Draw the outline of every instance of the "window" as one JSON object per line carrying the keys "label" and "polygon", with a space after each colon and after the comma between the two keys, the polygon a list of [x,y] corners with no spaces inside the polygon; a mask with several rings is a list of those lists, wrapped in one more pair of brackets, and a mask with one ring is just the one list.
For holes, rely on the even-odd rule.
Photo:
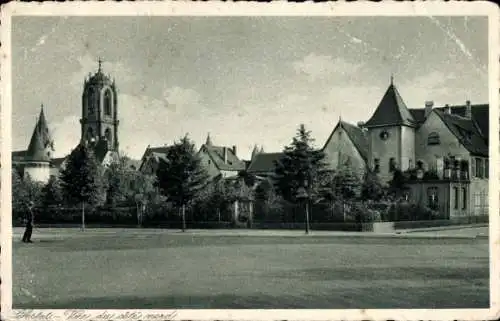
{"label": "window", "polygon": [[439,145],[440,143],[440,138],[438,133],[434,132],[433,132],[429,134],[428,139],[428,145]]}
{"label": "window", "polygon": [[429,187],[427,190],[428,202],[428,206],[429,208],[434,210],[438,209],[438,188],[436,187]]}
{"label": "window", "polygon": [[105,91],[104,98],[104,109],[105,115],[110,116],[112,115],[112,99],[111,92],[109,89]]}
{"label": "window", "polygon": [[454,187],[454,209],[458,209],[459,205],[459,189],[456,187]]}
{"label": "window", "polygon": [[489,159],[486,159],[484,160],[485,164],[485,178],[489,178]]}
{"label": "window", "polygon": [[395,158],[390,158],[389,163],[389,172],[391,172],[395,171],[396,167],[396,163]]}
{"label": "window", "polygon": [[462,188],[462,209],[464,209],[464,211],[467,207],[467,190],[464,186],[464,188]]}
{"label": "window", "polygon": [[407,168],[412,169],[413,167],[413,163],[412,159],[409,159],[409,167]]}
{"label": "window", "polygon": [[374,160],[374,171],[375,173],[379,173],[380,171],[380,159],[376,158]]}
{"label": "window", "polygon": [[480,178],[484,177],[483,176],[483,160],[480,158],[475,158],[475,177]]}
{"label": "window", "polygon": [[90,86],[87,97],[87,107],[88,113],[89,115],[93,115],[95,111],[94,109],[95,99],[95,92],[93,88],[91,87]]}

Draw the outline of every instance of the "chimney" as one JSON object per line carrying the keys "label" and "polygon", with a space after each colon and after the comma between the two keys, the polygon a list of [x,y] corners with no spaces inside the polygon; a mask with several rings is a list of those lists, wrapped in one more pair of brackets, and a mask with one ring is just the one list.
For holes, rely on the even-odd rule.
{"label": "chimney", "polygon": [[223,154],[224,159],[224,163],[227,164],[227,147],[223,147],[223,152],[224,156]]}
{"label": "chimney", "polygon": [[432,101],[426,101],[425,104],[424,118],[426,119],[430,114],[432,111],[434,104],[434,102]]}
{"label": "chimney", "polygon": [[468,100],[466,101],[465,118],[469,119],[472,119],[472,109],[470,100]]}
{"label": "chimney", "polygon": [[444,108],[445,115],[446,114],[451,114],[451,106],[450,108],[449,104],[446,104]]}
{"label": "chimney", "polygon": [[237,157],[237,149],[236,145],[233,145],[232,147],[232,151],[235,156]]}

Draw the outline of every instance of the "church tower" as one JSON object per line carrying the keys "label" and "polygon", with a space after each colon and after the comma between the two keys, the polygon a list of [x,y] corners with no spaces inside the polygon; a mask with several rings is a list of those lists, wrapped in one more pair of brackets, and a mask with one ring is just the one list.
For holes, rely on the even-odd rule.
{"label": "church tower", "polygon": [[102,61],[99,59],[97,72],[85,79],[82,97],[82,118],[80,119],[81,127],[81,143],[89,144],[95,147],[97,156],[104,155],[109,151],[117,153],[119,148],[118,135],[118,127],[119,123],[118,118],[117,90],[114,80],[111,80],[109,76],[104,74],[102,70]]}

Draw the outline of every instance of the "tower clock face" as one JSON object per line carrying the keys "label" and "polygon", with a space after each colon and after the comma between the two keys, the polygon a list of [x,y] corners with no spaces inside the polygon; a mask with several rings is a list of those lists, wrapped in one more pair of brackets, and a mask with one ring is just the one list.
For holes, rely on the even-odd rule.
{"label": "tower clock face", "polygon": [[387,140],[389,137],[389,132],[388,132],[385,130],[380,133],[380,138],[383,140]]}

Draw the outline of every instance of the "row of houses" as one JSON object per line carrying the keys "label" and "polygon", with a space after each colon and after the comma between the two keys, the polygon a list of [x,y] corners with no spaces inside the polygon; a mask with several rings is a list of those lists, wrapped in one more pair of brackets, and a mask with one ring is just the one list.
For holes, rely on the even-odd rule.
{"label": "row of houses", "polygon": [[[448,217],[488,214],[489,140],[489,104],[473,104],[468,100],[462,105],[435,106],[430,100],[418,108],[408,108],[392,80],[370,119],[353,124],[339,119],[322,148],[325,154],[328,167],[333,170],[348,164],[360,175],[369,170],[377,173],[383,182],[390,181],[395,169],[414,172],[406,197],[410,201],[435,208]],[[100,64],[98,71],[84,81],[84,90],[82,96],[81,142],[92,146],[99,161],[105,165],[118,158],[118,102],[115,82],[103,73]],[[244,171],[263,179],[270,176],[283,155],[281,151],[266,152],[261,148],[255,147],[249,160],[240,159],[236,146],[220,146],[213,143],[209,134],[206,141],[198,150],[203,165],[211,177],[232,178]],[[53,145],[42,108],[27,150],[12,152],[13,166],[22,173],[28,172],[32,178],[43,181],[56,174],[64,164],[65,158],[51,158]],[[136,168],[146,174],[154,174],[161,158],[166,158],[169,146],[148,146]]]}
{"label": "row of houses", "polygon": [[[371,117],[366,121],[353,124],[340,119],[323,146],[329,168],[334,170],[348,163],[360,176],[368,170],[377,172],[382,182],[389,182],[395,169],[413,173],[406,196],[409,201],[437,209],[449,218],[459,216],[488,215],[489,143],[489,104],[473,104],[468,100],[462,105],[434,106],[433,101],[428,101],[420,108],[408,108],[392,81]],[[234,177],[242,170],[261,178],[268,177],[274,173],[275,165],[283,156],[282,152],[266,152],[256,146],[252,153],[251,159],[247,161],[239,159],[235,147],[215,146],[208,135],[206,143],[201,146],[200,153],[203,162],[211,176]],[[165,157],[167,147],[148,147],[141,161],[140,170],[153,173],[159,158]]]}

